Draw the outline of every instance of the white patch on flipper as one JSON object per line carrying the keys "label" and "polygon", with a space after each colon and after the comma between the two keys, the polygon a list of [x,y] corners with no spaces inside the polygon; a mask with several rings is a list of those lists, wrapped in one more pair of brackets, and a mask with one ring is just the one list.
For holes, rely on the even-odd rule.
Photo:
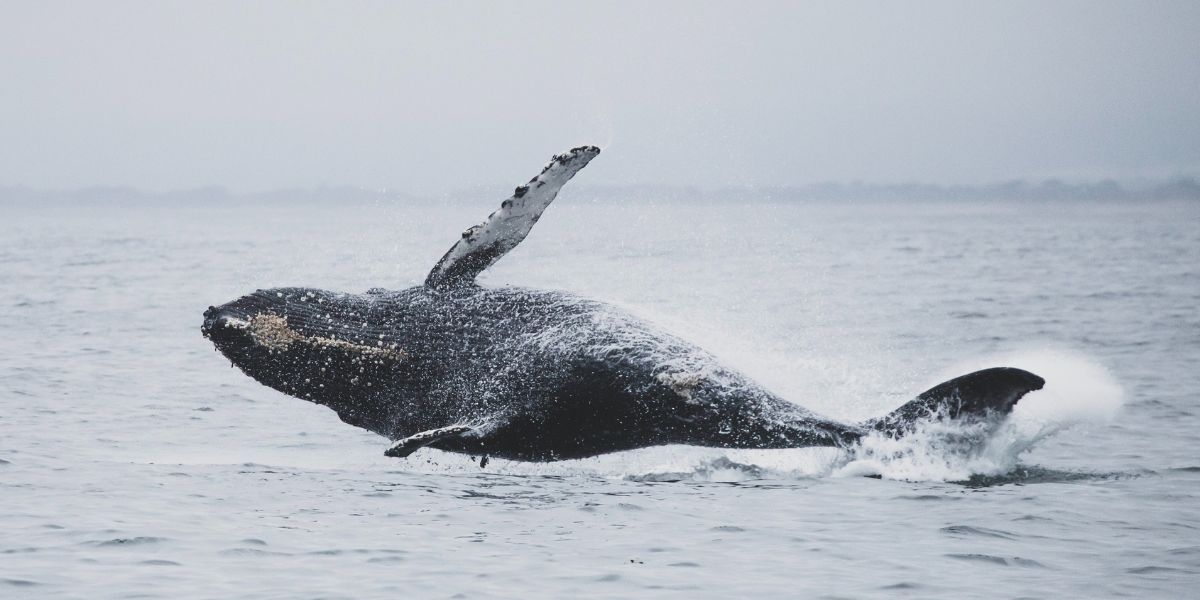
{"label": "white patch on flipper", "polygon": [[422,447],[429,444],[445,438],[461,435],[471,430],[471,426],[461,425],[452,425],[446,427],[420,432],[397,441],[385,451],[385,455],[391,457],[406,457]]}
{"label": "white patch on flipper", "polygon": [[502,202],[501,208],[491,214],[483,223],[470,227],[440,260],[430,273],[425,282],[427,286],[439,287],[470,282],[481,272],[493,264],[523,240],[566,182],[598,155],[600,150],[592,145],[572,149],[564,154],[553,157],[539,175],[515,190],[513,196]]}

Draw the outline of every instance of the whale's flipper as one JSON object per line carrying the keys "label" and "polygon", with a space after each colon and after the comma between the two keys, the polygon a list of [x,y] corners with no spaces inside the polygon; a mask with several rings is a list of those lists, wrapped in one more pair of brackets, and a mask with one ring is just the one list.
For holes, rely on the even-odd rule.
{"label": "whale's flipper", "polygon": [[600,150],[593,146],[582,146],[553,157],[539,175],[530,180],[528,184],[517,187],[512,197],[502,202],[500,209],[494,212],[482,223],[464,231],[461,238],[440,260],[426,278],[425,285],[434,288],[444,288],[470,284],[478,274],[493,264],[523,240],[565,183],[599,154]]}
{"label": "whale's flipper", "polygon": [[464,425],[454,425],[421,432],[397,441],[384,452],[385,456],[400,458],[407,457],[417,450],[432,443],[451,437],[455,437],[472,430],[472,427]]}
{"label": "whale's flipper", "polygon": [[999,367],[982,370],[953,379],[933,387],[884,417],[864,423],[869,427],[894,437],[902,436],[912,430],[918,422],[943,419],[985,419],[991,416],[1008,414],[1019,399],[1029,392],[1041,389],[1045,383],[1044,379],[1030,372],[1015,368]]}

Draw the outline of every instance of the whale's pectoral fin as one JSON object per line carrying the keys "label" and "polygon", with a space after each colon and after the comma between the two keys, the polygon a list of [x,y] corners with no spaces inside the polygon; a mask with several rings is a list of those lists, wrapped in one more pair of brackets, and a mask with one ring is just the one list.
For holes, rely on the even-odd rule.
{"label": "whale's pectoral fin", "polygon": [[983,419],[1008,414],[1016,403],[1028,392],[1041,389],[1045,383],[1044,379],[1030,372],[1014,368],[1000,367],[982,370],[953,379],[933,387],[884,417],[867,422],[865,425],[895,437],[911,432],[918,422],[936,420]]}
{"label": "whale's pectoral fin", "polygon": [[459,436],[472,430],[472,427],[464,425],[454,425],[421,432],[404,438],[397,441],[384,452],[385,456],[400,458],[406,457],[423,447],[444,439]]}
{"label": "whale's pectoral fin", "polygon": [[593,146],[582,146],[553,157],[540,173],[526,184],[516,188],[512,197],[502,202],[500,207],[483,222],[464,231],[461,238],[440,260],[426,278],[425,285],[434,288],[444,288],[470,284],[478,274],[493,264],[523,240],[566,182],[598,155],[600,150]]}

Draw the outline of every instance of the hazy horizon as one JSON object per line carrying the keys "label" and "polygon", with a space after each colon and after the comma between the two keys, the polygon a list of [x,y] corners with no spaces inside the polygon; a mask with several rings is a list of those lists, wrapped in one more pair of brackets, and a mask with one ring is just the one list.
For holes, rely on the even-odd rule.
{"label": "hazy horizon", "polygon": [[1200,5],[1192,3],[1015,2],[991,5],[858,3],[831,5],[681,3],[581,5],[548,3],[346,4],[115,2],[102,4],[0,4],[0,51],[12,59],[0,63],[0,185],[58,190],[117,185],[158,192],[220,186],[239,193],[333,185],[429,194],[524,181],[552,154],[585,142],[606,148],[580,184],[766,188],[845,182],[885,185],[907,182],[977,186],[1009,181],[1163,181],[1200,175]]}
{"label": "hazy horizon", "polygon": [[[1038,181],[1016,180],[975,185],[947,185],[918,182],[879,183],[849,182],[819,182],[805,185],[700,187],[691,185],[650,184],[584,184],[571,186],[569,196],[582,201],[685,202],[796,201],[925,201],[930,200],[956,202],[1001,201],[1141,202],[1146,201],[1200,201],[1200,181],[1190,177],[1156,181],[1120,182],[1113,180],[1069,183],[1056,179]],[[337,202],[363,200],[370,201],[426,201],[489,205],[510,194],[511,187],[500,184],[484,184],[425,193],[404,190],[346,185],[319,184],[314,186],[283,188],[246,192],[215,185],[156,191],[127,186],[95,186],[72,189],[47,189],[0,185],[0,204],[34,201],[101,202],[118,201],[198,201]]]}

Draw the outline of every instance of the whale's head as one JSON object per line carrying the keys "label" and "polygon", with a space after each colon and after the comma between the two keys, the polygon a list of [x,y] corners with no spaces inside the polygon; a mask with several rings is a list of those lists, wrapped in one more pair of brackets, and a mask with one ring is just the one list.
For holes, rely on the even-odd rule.
{"label": "whale's head", "polygon": [[281,288],[257,291],[222,305],[210,307],[205,311],[201,331],[232,364],[259,382],[291,395],[330,406],[342,412],[340,408],[363,398],[384,393],[387,382],[402,375],[409,356],[390,323],[399,316],[393,306],[379,307],[377,295],[358,296],[301,288]]}

